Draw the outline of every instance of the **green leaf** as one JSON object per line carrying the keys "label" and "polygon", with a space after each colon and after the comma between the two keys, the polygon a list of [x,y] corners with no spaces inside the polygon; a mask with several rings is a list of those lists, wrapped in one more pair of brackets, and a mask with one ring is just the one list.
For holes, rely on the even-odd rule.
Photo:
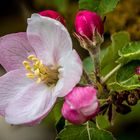
{"label": "green leaf", "polygon": [[119,1],[120,0],[101,0],[98,8],[98,14],[99,12],[102,16],[103,15],[114,10],[117,5]]}
{"label": "green leaf", "polygon": [[59,100],[61,101],[58,100],[52,110],[44,120],[43,122],[44,124],[47,123],[49,124],[51,122],[55,124],[56,125],[59,121],[62,116],[61,114],[61,110],[63,102],[64,101]]}
{"label": "green leaf", "polygon": [[100,129],[101,128],[104,129],[104,128],[108,128],[110,125],[110,123],[108,119],[108,117],[105,113],[105,115],[98,115],[96,118],[96,123]]}
{"label": "green leaf", "polygon": [[98,11],[98,8],[101,0],[79,0],[79,7],[80,9],[84,9],[92,11]]}
{"label": "green leaf", "polygon": [[[90,123],[89,124],[88,128],[86,124],[82,125],[69,125],[64,128],[65,129],[61,131],[58,135],[57,139],[64,140],[90,140],[89,138],[89,134],[91,135],[90,136],[91,140],[111,140],[115,140],[115,139],[110,132],[106,131],[102,129],[98,129],[95,125],[96,124]],[[88,135],[88,131],[89,133]]]}
{"label": "green leaf", "polygon": [[54,107],[53,111],[52,109],[53,115],[56,123],[57,125],[57,123],[60,119],[62,117],[61,113],[61,109],[63,104],[63,101],[58,101]]}
{"label": "green leaf", "polygon": [[50,2],[50,0],[45,0],[46,3],[48,7],[53,7],[53,8],[58,10],[59,12],[64,13],[66,12],[68,5],[68,0],[54,0]]}
{"label": "green leaf", "polygon": [[111,36],[111,38],[112,44],[109,46],[108,47],[106,53],[103,58],[101,62],[102,74],[104,77],[107,74],[114,68],[118,65],[115,61],[119,58],[119,56],[118,51],[128,44],[130,40],[130,36],[129,36],[128,32],[122,31],[117,33],[116,33]]}
{"label": "green leaf", "polygon": [[93,73],[94,68],[92,60],[90,57],[86,57],[88,58],[84,59],[83,64],[85,70],[89,75],[92,71]]}
{"label": "green leaf", "polygon": [[119,91],[128,90],[132,90],[140,87],[140,85],[139,84],[135,85],[129,85],[131,86],[121,84],[117,82],[113,82],[115,83],[110,83],[108,86],[108,88],[114,91]]}
{"label": "green leaf", "polygon": [[[122,31],[117,33],[116,33],[111,36],[112,43],[111,44],[111,45],[106,48],[108,49],[102,49],[101,52],[101,75],[104,76],[110,72],[112,70],[119,64],[115,62],[117,61],[116,60],[120,57],[118,53],[119,49],[120,50],[129,43],[130,39],[130,37],[128,33],[129,32]],[[88,74],[91,74],[93,71],[94,67],[92,61],[90,57],[86,58],[83,62],[84,69],[85,69]],[[116,81],[115,80],[115,73],[114,76],[112,76],[108,82],[108,83]]]}
{"label": "green leaf", "polygon": [[65,120],[62,116],[55,126],[57,131],[58,134],[61,130],[63,130],[65,126]]}
{"label": "green leaf", "polygon": [[104,15],[109,12],[113,11],[114,9],[117,5],[119,1],[120,0],[79,0],[79,7],[80,9],[84,9],[97,12],[98,13],[103,16]]}
{"label": "green leaf", "polygon": [[116,76],[116,81],[112,83],[111,83],[107,86],[112,90],[116,90],[114,91],[119,90],[119,91],[126,90],[130,90],[135,89],[140,87],[140,82],[137,75],[136,76],[135,71],[138,65],[139,67],[140,65],[140,60],[134,60],[136,61],[132,61],[128,63],[119,69]]}
{"label": "green leaf", "polygon": [[133,60],[140,60],[140,42],[132,42],[130,43],[121,49],[119,52],[120,58],[116,61],[119,63],[125,64]]}

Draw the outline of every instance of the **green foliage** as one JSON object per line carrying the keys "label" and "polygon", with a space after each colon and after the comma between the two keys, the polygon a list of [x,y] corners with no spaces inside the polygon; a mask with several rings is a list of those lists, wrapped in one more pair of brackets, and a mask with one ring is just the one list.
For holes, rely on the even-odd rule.
{"label": "green foliage", "polygon": [[96,123],[98,127],[102,129],[107,128],[110,126],[110,123],[108,119],[108,117],[105,113],[105,115],[98,115],[96,118]]}
{"label": "green foliage", "polygon": [[79,8],[82,9],[86,9],[92,11],[98,11],[98,7],[100,3],[100,0],[96,1],[98,0],[94,1],[96,0],[79,0]]}
{"label": "green foliage", "polygon": [[85,70],[89,75],[92,71],[93,73],[93,71],[94,68],[93,63],[90,57],[86,57],[88,58],[84,59],[83,64]]}
{"label": "green foliage", "polygon": [[[110,72],[112,70],[119,64],[117,63],[116,62],[120,56],[119,56],[118,52],[125,46],[129,43],[130,39],[130,37],[128,33],[129,32],[122,31],[117,33],[116,33],[111,36],[111,41],[112,41],[111,45],[108,46],[107,49],[102,49],[101,52],[101,58],[100,56],[101,62],[101,75],[104,76]],[[89,74],[91,74],[92,73],[94,68],[93,63],[90,57],[86,58],[83,62],[83,64],[85,71]],[[116,81],[115,80],[115,73],[110,79],[108,82],[108,83]]]}
{"label": "green foliage", "polygon": [[90,140],[89,138],[89,134],[91,139],[92,140],[115,140],[115,139],[110,132],[100,129],[99,129],[94,125],[96,124],[90,123],[89,124],[88,128],[86,124],[80,125],[69,125],[64,128],[65,129],[61,131],[58,135],[57,139],[64,140]]}
{"label": "green foliage", "polygon": [[103,16],[104,15],[109,12],[113,11],[113,10],[116,6],[118,4],[119,0],[79,0],[79,8],[82,9],[86,9],[92,11],[94,11],[98,13]]}
{"label": "green foliage", "polygon": [[53,115],[56,123],[56,125],[58,121],[59,121],[62,116],[61,114],[61,110],[63,103],[62,101],[58,101],[55,106],[53,110]]}
{"label": "green foliage", "polygon": [[133,60],[140,60],[140,42],[130,42],[129,44],[122,48],[119,52],[120,58],[116,61],[119,63],[125,64]]}
{"label": "green foliage", "polygon": [[135,73],[136,67],[139,66],[140,66],[140,42],[131,42],[126,45],[121,49],[119,51],[120,58],[118,58],[117,62],[122,64],[123,65],[118,71],[116,77],[116,81],[112,83],[111,83],[107,86],[111,89],[116,91],[117,90],[132,90],[140,87],[140,80],[139,82],[138,77]]}
{"label": "green foliage", "polygon": [[68,0],[54,0],[50,2],[50,0],[45,0],[45,1],[47,5],[56,9],[62,13],[65,13],[67,9],[68,4]]}
{"label": "green foliage", "polygon": [[135,73],[136,67],[139,66],[140,66],[140,60],[134,60],[136,61],[132,61],[128,63],[119,69],[116,76],[116,81],[112,83],[111,83],[107,86],[112,90],[119,91],[126,90],[130,90],[135,89],[140,87],[140,80],[139,82],[138,77]]}
{"label": "green foliage", "polygon": [[61,114],[61,110],[63,103],[62,101],[57,101],[57,102],[50,113],[49,114],[44,121],[44,123],[48,123],[52,122],[56,125],[58,123],[62,116]]}
{"label": "green foliage", "polygon": [[[140,66],[140,42],[133,42],[129,43],[130,39],[129,34],[126,32],[122,31],[114,34],[111,36],[112,44],[107,48],[107,52],[106,50],[103,59],[102,57],[101,66],[101,72],[102,76],[104,76],[110,72],[112,70],[120,63],[122,64],[122,66],[118,71],[116,74],[114,74],[108,82],[108,88],[115,91],[132,90],[140,87],[140,80],[139,82],[138,77],[135,73],[136,67],[139,66]],[[85,70],[89,73],[93,71],[93,66],[92,61],[90,58],[86,58],[83,63]]]}
{"label": "green foliage", "polygon": [[116,33],[111,36],[111,40],[112,42],[110,46],[108,46],[106,53],[103,58],[101,62],[102,75],[105,76],[110,71],[118,65],[116,62],[116,61],[119,57],[118,51],[128,44],[130,40],[130,36],[129,36],[128,32],[122,31],[117,33]]}

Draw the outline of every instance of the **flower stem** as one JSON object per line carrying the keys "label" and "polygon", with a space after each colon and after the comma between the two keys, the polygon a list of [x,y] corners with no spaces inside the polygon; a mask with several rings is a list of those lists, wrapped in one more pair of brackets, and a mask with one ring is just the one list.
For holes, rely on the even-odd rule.
{"label": "flower stem", "polygon": [[89,122],[86,123],[87,127],[88,136],[89,140],[91,140],[90,130],[88,129],[90,129],[89,126]]}
{"label": "flower stem", "polygon": [[90,55],[94,64],[94,69],[96,80],[96,82],[100,82],[100,46],[98,46],[94,47],[94,48],[89,50]]}
{"label": "flower stem", "polygon": [[83,75],[87,83],[91,85],[93,84],[91,80],[85,70],[83,70]]}
{"label": "flower stem", "polygon": [[123,65],[120,64],[118,65],[111,71],[102,79],[102,84],[104,84],[116,71]]}

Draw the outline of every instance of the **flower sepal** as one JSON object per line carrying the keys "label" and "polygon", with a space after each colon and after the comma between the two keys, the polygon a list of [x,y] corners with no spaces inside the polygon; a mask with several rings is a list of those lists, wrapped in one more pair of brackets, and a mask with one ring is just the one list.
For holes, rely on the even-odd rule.
{"label": "flower sepal", "polygon": [[85,35],[81,36],[75,32],[73,35],[75,36],[75,37],[79,42],[81,47],[89,51],[90,51],[96,48],[96,47],[100,47],[101,45],[104,41],[104,37],[99,34],[98,31],[94,31],[94,35],[92,40],[91,40],[86,36]]}

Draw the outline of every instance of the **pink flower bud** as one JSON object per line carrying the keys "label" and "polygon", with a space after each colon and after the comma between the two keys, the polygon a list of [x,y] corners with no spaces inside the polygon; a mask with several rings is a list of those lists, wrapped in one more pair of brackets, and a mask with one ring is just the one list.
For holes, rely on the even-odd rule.
{"label": "pink flower bud", "polygon": [[81,11],[77,13],[75,23],[76,33],[82,36],[82,37],[87,36],[91,41],[93,38],[93,37],[95,30],[101,35],[103,35],[104,31],[103,23],[101,18],[98,14],[97,16],[97,13],[86,10],[82,11]]}
{"label": "pink flower bud", "polygon": [[39,15],[44,16],[52,18],[59,21],[65,26],[66,26],[66,24],[65,20],[58,12],[51,10],[45,10],[40,12],[37,14],[41,14]]}
{"label": "pink flower bud", "polygon": [[99,103],[96,94],[97,92],[95,88],[88,86],[86,87],[76,87],[66,96],[65,97],[65,101],[62,108],[62,113],[65,119],[66,119],[70,122],[74,124],[81,124],[92,118],[96,116],[99,110]]}

